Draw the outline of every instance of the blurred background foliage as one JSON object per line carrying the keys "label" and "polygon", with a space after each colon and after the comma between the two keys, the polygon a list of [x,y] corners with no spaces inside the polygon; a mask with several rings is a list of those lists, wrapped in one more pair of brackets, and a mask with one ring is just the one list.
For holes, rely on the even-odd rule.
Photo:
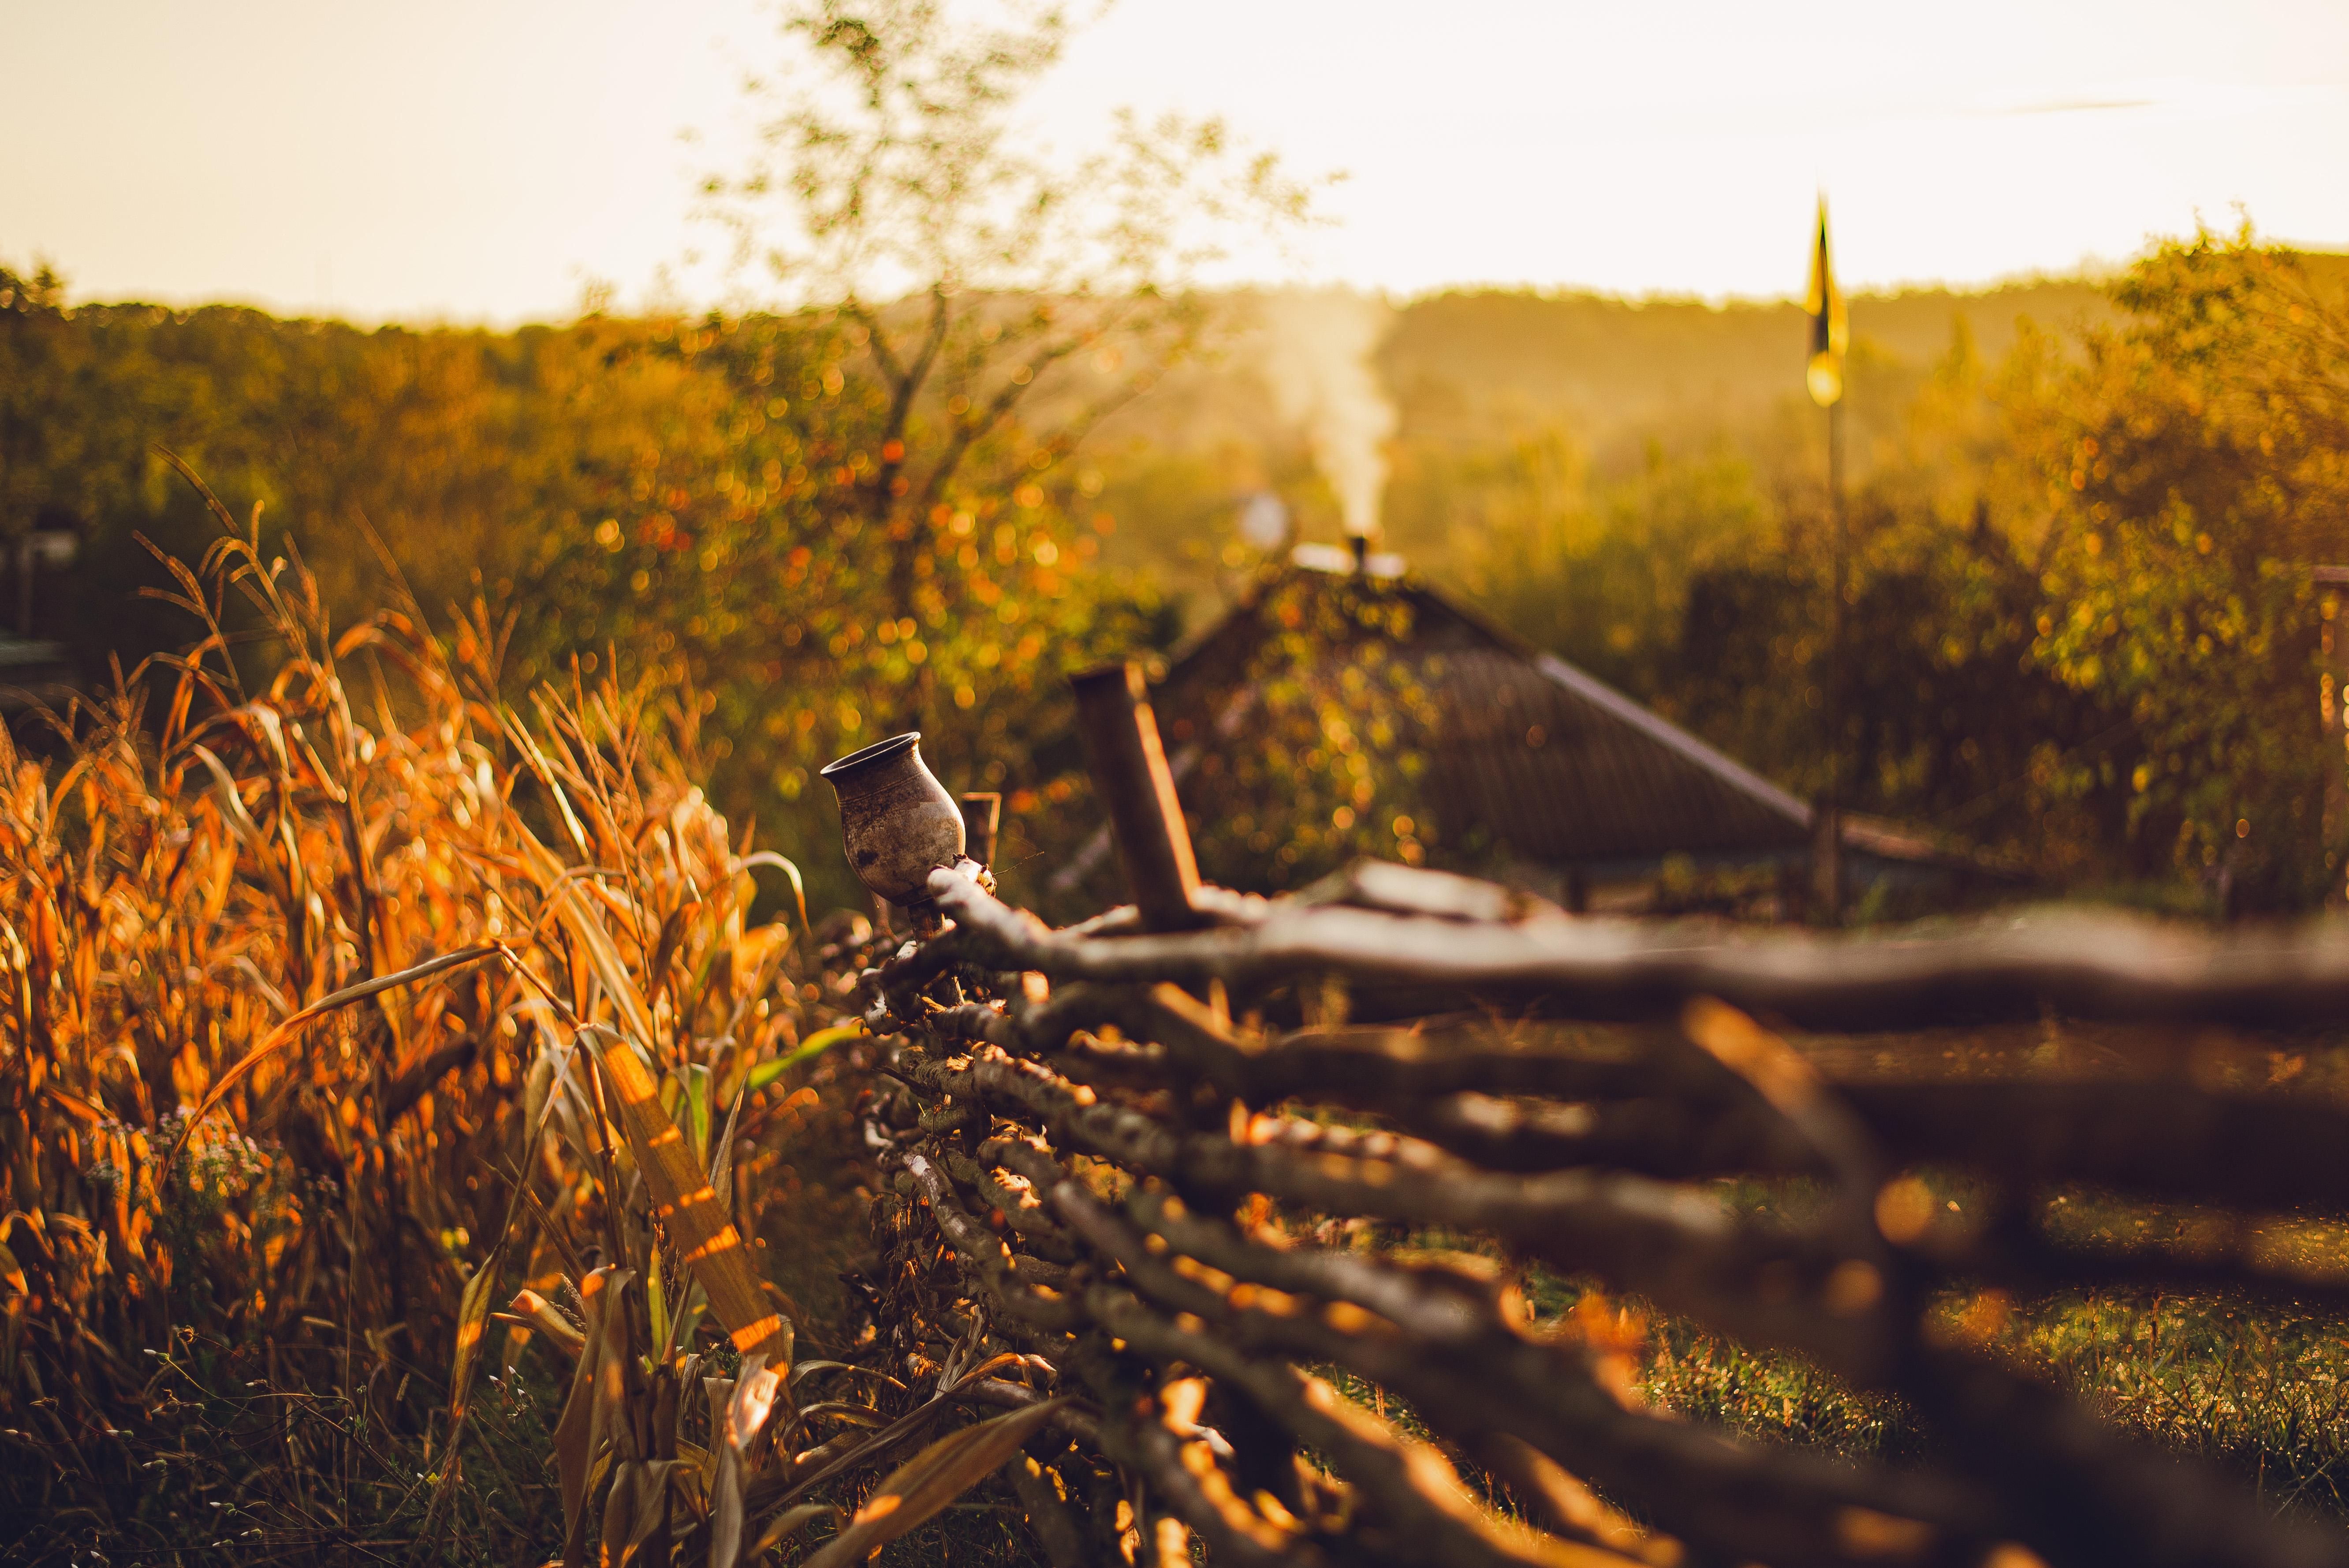
{"label": "blurred background foliage", "polygon": [[[1440,810],[1427,799],[1425,747],[1439,727],[1438,699],[1424,655],[1396,650],[1413,636],[1413,607],[1373,579],[1340,578],[1330,592],[1293,576],[1260,596],[1225,634],[1236,643],[1247,709],[1195,716],[1171,708],[1170,735],[1178,743],[1198,742],[1181,790],[1203,876],[1223,883],[1283,891],[1301,887],[1363,855],[1423,864]],[[1443,845],[1462,861],[1484,847],[1464,841]]]}
{"label": "blurred background foliage", "polygon": [[[691,317],[601,314],[507,332],[278,320],[246,309],[67,304],[53,276],[0,276],[0,530],[67,515],[89,535],[80,563],[37,612],[94,676],[184,635],[135,589],[163,579],[135,535],[192,555],[208,525],[150,448],[170,446],[272,539],[292,534],[345,618],[378,601],[388,559],[428,610],[465,609],[511,687],[613,660],[693,694],[710,740],[714,798],[791,841],[825,841],[831,801],[810,779],[827,758],[918,719],[950,785],[1013,793],[1007,873],[1061,845],[1075,753],[1058,737],[1062,670],[1118,651],[1165,652],[1232,603],[1268,559],[1235,529],[1249,494],[1278,493],[1302,538],[1338,538],[1339,507],[1303,420],[1285,418],[1261,366],[1265,297],[1119,284],[1147,305],[1109,315],[1096,298],[948,289],[869,306],[842,284],[821,307]],[[2315,566],[2349,559],[2349,310],[2339,258],[2296,255],[2245,232],[2166,242],[2116,278],[1857,301],[1851,396],[1857,805],[2005,850],[2072,885],[2203,887],[2222,869],[2250,906],[2296,907],[2318,892]],[[1800,794],[1821,788],[1828,529],[1822,429],[1791,371],[1802,324],[1795,307],[1464,293],[1395,309],[1373,365],[1394,406],[1384,545],[1531,641],[1582,665]],[[1377,796],[1410,782],[1374,756]]]}

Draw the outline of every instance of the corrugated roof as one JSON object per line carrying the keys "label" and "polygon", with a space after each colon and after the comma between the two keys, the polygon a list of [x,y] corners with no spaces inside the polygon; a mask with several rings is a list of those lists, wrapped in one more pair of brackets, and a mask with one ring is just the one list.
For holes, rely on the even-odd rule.
{"label": "corrugated roof", "polygon": [[1482,826],[1520,859],[1552,864],[1644,860],[1671,853],[1733,854],[1801,848],[1807,843],[1812,815],[1804,804],[1578,669],[1548,655],[1528,660],[1509,648],[1489,646],[1453,649],[1426,661],[1443,713],[1441,730],[1430,747],[1432,803],[1447,831],[1470,821]]}
{"label": "corrugated roof", "polygon": [[[1479,828],[1522,861],[1561,866],[1652,861],[1669,854],[1756,858],[1807,851],[1813,816],[1805,803],[1580,668],[1524,644],[1421,582],[1407,579],[1381,586],[1405,598],[1413,609],[1411,631],[1396,650],[1417,663],[1441,717],[1439,734],[1422,743],[1432,763],[1425,787],[1441,829],[1448,834]],[[1170,761],[1179,789],[1204,753],[1246,724],[1253,698],[1244,682],[1268,632],[1257,608],[1275,589],[1341,580],[1322,571],[1291,565],[1268,573],[1244,601],[1179,655],[1153,698],[1178,742]],[[1109,850],[1105,830],[1085,845],[1051,880],[1056,887],[1074,887],[1103,861]]]}
{"label": "corrugated roof", "polygon": [[1481,825],[1521,860],[1557,865],[1650,860],[1674,853],[1716,856],[1759,855],[1807,848],[1813,815],[1806,803],[1562,657],[1531,647],[1421,582],[1399,586],[1414,608],[1413,633],[1403,651],[1417,655],[1437,694],[1443,728],[1430,748],[1432,799],[1442,821]]}

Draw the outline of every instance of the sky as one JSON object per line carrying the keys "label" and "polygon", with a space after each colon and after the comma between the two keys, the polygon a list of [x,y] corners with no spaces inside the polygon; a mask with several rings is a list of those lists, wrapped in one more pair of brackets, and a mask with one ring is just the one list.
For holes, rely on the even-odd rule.
{"label": "sky", "polygon": [[[1026,136],[1070,154],[1084,150],[1118,107],[1215,115],[1304,175],[1343,174],[1320,201],[1330,222],[1298,249],[1238,254],[1230,273],[1272,284],[1342,282],[1401,295],[1475,284],[1756,298],[1799,292],[1816,193],[1830,198],[1840,269],[1850,287],[1985,281],[2126,260],[2152,237],[2250,216],[2264,234],[2317,247],[2349,249],[2349,0],[2005,0],[1780,4],[1754,0],[1130,0],[1095,10],[1024,113]],[[54,263],[77,300],[242,301],[285,313],[502,324],[571,315],[591,280],[611,284],[620,303],[708,296],[721,282],[684,261],[723,242],[693,214],[695,177],[730,166],[745,126],[740,81],[779,52],[771,0],[211,0],[0,1],[0,263]]]}

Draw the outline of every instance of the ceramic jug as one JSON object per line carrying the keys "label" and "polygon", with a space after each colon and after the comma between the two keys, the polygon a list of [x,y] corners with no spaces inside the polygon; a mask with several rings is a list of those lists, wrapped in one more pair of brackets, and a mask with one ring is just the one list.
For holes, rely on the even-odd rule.
{"label": "ceramic jug", "polygon": [[829,763],[820,771],[838,796],[844,843],[850,862],[860,881],[872,892],[903,908],[927,902],[926,878],[933,866],[952,865],[965,850],[965,820],[957,801],[927,769],[918,751],[919,732],[905,732]]}

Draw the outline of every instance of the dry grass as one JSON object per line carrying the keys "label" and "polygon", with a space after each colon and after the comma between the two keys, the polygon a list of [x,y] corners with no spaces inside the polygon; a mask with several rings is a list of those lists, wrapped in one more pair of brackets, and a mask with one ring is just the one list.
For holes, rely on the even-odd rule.
{"label": "dry grass", "polygon": [[[64,755],[37,762],[0,739],[0,1481],[15,1555],[112,1561],[358,1561],[424,1552],[451,1561],[537,1561],[561,1535],[545,1457],[554,1363],[517,1327],[486,1325],[460,1485],[450,1472],[450,1346],[522,1284],[559,1300],[597,1262],[625,1264],[653,1283],[644,1308],[680,1347],[718,1342],[705,1277],[682,1265],[653,1221],[639,1168],[575,1042],[580,1023],[624,1024],[698,1169],[734,1174],[730,1215],[755,1245],[787,1239],[807,1303],[762,1287],[807,1338],[836,1316],[845,1200],[823,1188],[845,1122],[822,1057],[777,1067],[842,1015],[819,980],[787,862],[756,854],[690,784],[698,706],[689,692],[574,684],[517,710],[496,696],[497,628],[476,619],[438,643],[412,609],[336,633],[300,562],[268,561],[232,527],[198,571],[180,567],[181,600],[204,634],[187,655],[140,670],[98,708],[60,716]],[[490,956],[354,999],[290,1029],[291,1016],[356,983],[492,944]],[[231,611],[266,629],[264,651],[232,660]],[[763,923],[753,913],[761,863],[787,913]]]}

